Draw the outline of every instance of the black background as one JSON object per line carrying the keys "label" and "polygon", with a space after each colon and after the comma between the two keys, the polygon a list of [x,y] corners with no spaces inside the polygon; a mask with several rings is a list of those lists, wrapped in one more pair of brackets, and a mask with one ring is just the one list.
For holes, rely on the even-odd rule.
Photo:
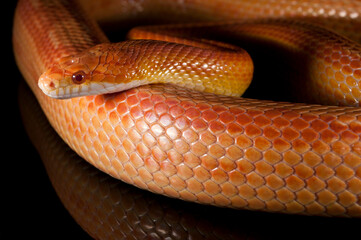
{"label": "black background", "polygon": [[[27,137],[23,127],[19,112],[17,98],[19,82],[23,80],[18,70],[13,56],[11,39],[12,33],[12,22],[16,1],[10,1],[2,10],[3,27],[1,36],[3,40],[2,50],[1,87],[1,118],[2,122],[1,135],[3,139],[1,143],[1,183],[0,202],[1,210],[0,239],[18,239],[32,237],[36,239],[88,239],[88,235],[81,229],[62,205],[51,185],[39,156]],[[345,239],[359,236],[359,230],[361,223],[360,219],[337,219],[314,217],[302,217],[273,214],[257,215],[264,216],[270,221],[268,226],[259,225],[259,233],[263,236],[264,227],[279,232],[279,236],[289,239],[311,236],[307,239],[315,238],[328,239],[339,237]],[[266,234],[265,239],[269,239]],[[310,229],[314,230],[313,234]]]}

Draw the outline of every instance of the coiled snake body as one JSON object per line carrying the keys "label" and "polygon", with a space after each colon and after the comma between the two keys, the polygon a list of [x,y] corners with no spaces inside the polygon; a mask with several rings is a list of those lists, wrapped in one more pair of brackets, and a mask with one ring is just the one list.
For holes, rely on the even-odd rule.
{"label": "coiled snake body", "polygon": [[[361,25],[361,2],[324,0],[284,1],[247,0],[231,1],[132,1],[76,2],[72,1],[20,0],[16,10],[13,35],[14,51],[19,68],[41,105],[51,124],[68,145],[91,164],[114,177],[138,187],[169,196],[196,202],[234,208],[317,215],[360,216],[361,170],[361,111],[358,107],[361,95],[359,84],[361,77],[360,46],[355,42],[361,40],[358,29]],[[252,74],[253,66],[248,54],[234,46],[208,40],[193,40],[193,37],[212,36],[213,31],[234,41],[244,39],[275,46],[289,62],[294,78],[304,80],[294,85],[297,93],[299,88],[304,90],[298,97],[301,101],[354,106],[346,107],[273,102],[197,92],[201,90],[237,96],[233,91],[243,92]],[[203,23],[139,28],[129,33],[131,37],[176,41],[188,45],[142,40],[134,40],[111,45],[94,20],[106,22],[110,19],[125,23],[133,22],[137,18],[171,18],[192,21],[208,21]],[[116,93],[77,97],[63,100],[51,99],[38,88],[38,78],[44,73],[41,78],[60,77],[75,82],[76,89],[57,90],[56,94],[67,94],[72,97],[85,89],[100,94],[119,78],[133,85],[130,80],[157,79],[159,84],[145,85]],[[221,87],[223,78],[246,80],[229,85],[226,91]],[[91,76],[98,87],[78,87]],[[59,87],[62,83],[49,81],[47,87]],[[166,84],[170,78],[182,86]],[[346,37],[325,29],[321,25],[331,28]],[[184,89],[194,84],[193,90]]]}

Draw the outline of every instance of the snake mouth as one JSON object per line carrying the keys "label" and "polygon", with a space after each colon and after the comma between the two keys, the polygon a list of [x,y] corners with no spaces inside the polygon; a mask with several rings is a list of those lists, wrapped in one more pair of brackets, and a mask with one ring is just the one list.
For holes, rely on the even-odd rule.
{"label": "snake mouth", "polygon": [[59,99],[65,99],[80,96],[79,90],[80,91],[79,87],[75,86],[69,87],[68,85],[62,86],[61,85],[58,81],[55,81],[45,74],[43,74],[39,79],[38,84],[39,88],[43,91],[44,94],[52,98]]}
{"label": "snake mouth", "polygon": [[81,84],[73,84],[72,81],[64,77],[62,73],[53,73],[49,74],[48,71],[40,76],[38,83],[39,88],[43,91],[44,94],[52,98],[59,99],[65,99],[84,96],[104,94],[108,93],[121,92],[138,86],[147,84],[148,82],[144,80],[134,80],[129,83],[120,83],[98,82],[85,82]]}

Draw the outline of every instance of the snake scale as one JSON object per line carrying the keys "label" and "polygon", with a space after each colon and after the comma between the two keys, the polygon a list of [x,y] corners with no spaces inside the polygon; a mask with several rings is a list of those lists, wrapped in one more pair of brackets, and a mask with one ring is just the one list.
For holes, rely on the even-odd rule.
{"label": "snake scale", "polygon": [[[361,78],[360,35],[357,30],[361,24],[361,1],[308,0],[290,1],[243,0],[235,1],[198,1],[194,0],[180,1],[106,1],[20,0],[16,9],[13,33],[14,52],[18,66],[35,95],[51,124],[66,143],[82,157],[101,170],[118,179],[149,191],[184,200],[232,208],[329,216],[360,216],[361,170],[361,111],[358,107],[361,95],[359,84]],[[194,41],[194,37],[212,36],[213,31],[233,41],[245,39],[267,44],[281,50],[281,55],[290,60],[285,70],[291,71],[294,78],[301,81],[295,83],[297,101],[324,104],[320,105],[269,101],[227,96],[228,91],[216,90],[223,95],[211,93],[214,89],[221,89],[219,81],[200,83],[199,79],[226,78],[224,72],[217,78],[217,70],[222,69],[236,78],[249,76],[252,69],[240,74],[232,68],[227,69],[235,59],[248,69],[253,67],[247,53],[234,47],[242,56],[236,57],[223,48],[234,48],[232,45],[218,43],[219,39]],[[108,52],[90,60],[85,66],[100,74],[104,71],[101,82],[119,73],[124,78],[135,75],[140,65],[145,69],[142,76],[168,79],[173,77],[180,86],[163,81],[115,93],[84,96],[61,100],[49,98],[38,88],[38,78],[51,68],[53,75],[65,74],[55,66],[65,67],[74,82],[82,82],[88,72],[71,72],[83,63],[78,57],[85,52],[97,53],[104,45],[116,49],[114,56]],[[153,18],[164,21],[168,19],[199,23],[136,28],[127,35],[131,38],[139,38],[145,40],[129,40],[123,43],[111,44],[97,23],[119,22],[124,25]],[[107,72],[120,49],[128,52],[134,64]],[[224,67],[216,65],[224,59],[226,63]],[[193,85],[193,80],[197,83],[193,90],[185,88]],[[178,43],[163,43],[164,39]],[[207,49],[213,43],[216,49]],[[173,74],[164,77],[165,72]],[[152,38],[162,41],[146,40]]]}

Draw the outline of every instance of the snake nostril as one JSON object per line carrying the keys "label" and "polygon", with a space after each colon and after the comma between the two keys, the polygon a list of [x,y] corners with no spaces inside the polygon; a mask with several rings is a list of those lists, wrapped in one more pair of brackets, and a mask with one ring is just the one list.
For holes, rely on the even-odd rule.
{"label": "snake nostril", "polygon": [[50,88],[54,88],[55,86],[54,82],[52,81],[50,81],[49,86]]}

